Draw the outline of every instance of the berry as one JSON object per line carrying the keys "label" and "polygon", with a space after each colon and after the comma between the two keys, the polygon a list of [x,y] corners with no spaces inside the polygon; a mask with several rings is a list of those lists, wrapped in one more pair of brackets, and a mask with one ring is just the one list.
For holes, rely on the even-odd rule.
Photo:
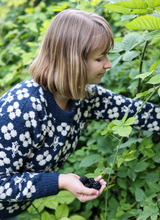
{"label": "berry", "polygon": [[81,176],[79,180],[80,180],[85,187],[89,188],[93,188],[97,190],[99,190],[101,187],[101,185],[99,181],[95,181],[94,178],[88,178],[85,176]]}
{"label": "berry", "polygon": [[99,190],[101,187],[101,185],[99,181],[95,181],[93,184],[93,188]]}
{"label": "berry", "polygon": [[88,178],[85,176],[81,176],[79,180],[83,183],[84,186],[86,182],[87,184]]}

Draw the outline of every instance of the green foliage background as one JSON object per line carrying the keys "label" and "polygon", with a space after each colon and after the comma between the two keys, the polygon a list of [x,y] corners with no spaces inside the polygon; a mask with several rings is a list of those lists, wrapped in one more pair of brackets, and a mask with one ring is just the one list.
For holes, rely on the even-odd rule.
{"label": "green foliage background", "polygon": [[[160,66],[159,62],[160,58],[160,0],[132,0],[128,1],[124,0],[72,0],[66,1],[42,0],[1,0],[0,5],[0,91],[1,95],[17,83],[30,77],[28,73],[28,67],[38,52],[38,48],[46,30],[54,16],[59,12],[67,8],[74,8],[97,13],[104,16],[111,25],[115,38],[115,48],[109,52],[109,57],[112,63],[112,69],[107,72],[101,83],[101,85],[115,92],[128,97],[142,99],[144,102],[148,100],[158,105],[160,104]],[[67,173],[71,172],[90,177],[95,177],[101,174],[108,183],[106,191],[96,200],[85,203],[81,203],[72,195],[66,191],[61,191],[58,195],[40,199],[35,201],[26,212],[20,215],[18,219],[29,220],[33,219],[50,220],[85,220],[107,220],[148,219],[155,220],[160,219],[159,205],[160,197],[160,139],[159,135],[149,132],[132,129],[133,117],[126,122],[126,115],[121,121],[115,120],[110,123],[93,121],[87,123],[76,150],[67,161],[60,171],[62,173]],[[160,112],[157,113],[160,120]]]}

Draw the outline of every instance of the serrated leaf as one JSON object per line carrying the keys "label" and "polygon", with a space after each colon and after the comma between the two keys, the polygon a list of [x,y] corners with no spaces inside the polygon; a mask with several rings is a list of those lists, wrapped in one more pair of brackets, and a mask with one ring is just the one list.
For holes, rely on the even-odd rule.
{"label": "serrated leaf", "polygon": [[56,220],[55,216],[51,214],[46,211],[43,211],[41,215],[41,220],[47,220],[45,219],[50,220]]}
{"label": "serrated leaf", "polygon": [[117,126],[122,126],[123,124],[123,122],[119,120],[113,120],[112,123]]}
{"label": "serrated leaf", "polygon": [[105,9],[104,11],[109,10],[113,11],[114,12],[125,14],[129,14],[130,12],[131,11],[127,8],[120,5],[116,3],[112,3],[114,4],[110,4],[104,5]]}
{"label": "serrated leaf", "polygon": [[70,217],[70,220],[76,220],[74,219],[79,220],[84,220],[86,219],[81,216],[77,215],[74,215]]}
{"label": "serrated leaf", "polygon": [[137,163],[133,168],[134,171],[137,172],[141,172],[145,170],[146,170],[146,169],[149,165],[147,162],[141,161]]}
{"label": "serrated leaf", "polygon": [[149,70],[151,72],[155,70],[158,65],[160,61],[160,60],[158,60],[154,63],[153,63]]}
{"label": "serrated leaf", "polygon": [[151,44],[154,44],[160,42],[160,33],[159,33],[154,36],[153,37],[151,41]]}
{"label": "serrated leaf", "polygon": [[150,188],[151,189],[155,192],[160,192],[160,187],[157,183],[151,182],[147,182],[147,183]]}
{"label": "serrated leaf", "polygon": [[131,125],[137,120],[133,117],[132,117],[128,119],[127,120],[125,123],[125,125]]}
{"label": "serrated leaf", "polygon": [[146,83],[151,84],[159,84],[160,82],[160,74],[154,76]]}
{"label": "serrated leaf", "polygon": [[144,2],[140,0],[135,0],[131,1],[119,2],[122,6],[132,9],[147,9],[148,5]]}
{"label": "serrated leaf", "polygon": [[122,43],[116,42],[115,41],[114,48],[109,51],[111,53],[115,53],[123,51],[125,49],[122,47]]}
{"label": "serrated leaf", "polygon": [[122,188],[127,190],[127,183],[125,179],[119,178],[117,180],[117,184]]}
{"label": "serrated leaf", "polygon": [[129,138],[125,143],[124,143],[120,145],[120,149],[124,148],[129,147],[133,144],[138,143],[136,142],[141,143],[143,139],[142,138],[138,138],[138,139],[134,137]]}
{"label": "serrated leaf", "polygon": [[64,217],[68,217],[69,213],[69,209],[67,205],[66,204],[62,204],[58,206],[55,212],[55,215],[57,219],[60,219]]}
{"label": "serrated leaf", "polygon": [[135,197],[137,202],[140,202],[144,200],[145,199],[145,195],[142,189],[138,188],[136,188],[135,193]]}
{"label": "serrated leaf", "polygon": [[122,47],[127,51],[131,50],[136,44],[136,38],[132,35],[129,34],[125,36],[122,41]]}
{"label": "serrated leaf", "polygon": [[115,60],[112,62],[112,68],[113,68],[121,61],[122,57],[122,55],[120,56]]}
{"label": "serrated leaf", "polygon": [[123,124],[126,120],[128,116],[128,113],[124,115],[122,119]]}
{"label": "serrated leaf", "polygon": [[160,12],[156,12],[156,13],[151,14],[148,16],[152,16],[160,18]]}
{"label": "serrated leaf", "polygon": [[123,21],[135,18],[136,17],[138,16],[134,14],[129,14],[131,15],[122,15],[121,17],[121,21]]}
{"label": "serrated leaf", "polygon": [[124,55],[123,56],[123,61],[127,61],[131,63],[132,60],[140,54],[140,51],[126,51]]}
{"label": "serrated leaf", "polygon": [[131,29],[138,30],[160,30],[160,18],[155,17],[147,15],[143,16],[141,16],[135,19],[129,23],[125,24],[125,26]]}
{"label": "serrated leaf", "polygon": [[91,154],[93,155],[86,156],[81,162],[79,166],[80,168],[83,167],[88,167],[92,165],[93,164],[97,163],[101,157],[101,155],[97,154]]}
{"label": "serrated leaf", "polygon": [[134,14],[132,15],[137,14],[135,15],[140,14],[144,14],[142,15],[148,14],[148,9],[136,9],[132,11],[131,14],[131,15]]}
{"label": "serrated leaf", "polygon": [[128,137],[130,134],[132,130],[132,127],[130,126],[122,126],[124,127],[120,126],[114,126],[112,129],[115,134],[117,134],[122,137]]}
{"label": "serrated leaf", "polygon": [[149,76],[154,72],[152,71],[150,72],[146,72],[142,74],[137,75],[134,79],[138,79],[139,78],[143,79],[143,80]]}
{"label": "serrated leaf", "polygon": [[69,204],[74,201],[75,197],[76,196],[72,196],[74,195],[69,192],[70,191],[65,190],[61,190],[55,197],[57,201],[61,204],[65,204],[63,203],[68,204]]}
{"label": "serrated leaf", "polygon": [[146,0],[147,5],[148,3],[148,8],[151,8],[152,9],[157,6],[160,5],[160,4],[159,0]]}

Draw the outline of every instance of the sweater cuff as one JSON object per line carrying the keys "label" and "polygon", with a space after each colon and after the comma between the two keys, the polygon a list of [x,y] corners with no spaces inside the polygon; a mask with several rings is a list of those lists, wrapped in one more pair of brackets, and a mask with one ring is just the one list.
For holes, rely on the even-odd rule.
{"label": "sweater cuff", "polygon": [[59,183],[58,179],[60,174],[61,173],[55,172],[51,173],[41,173],[40,177],[37,180],[37,184],[35,185],[37,185],[36,189],[37,193],[35,194],[37,194],[39,198],[44,197],[50,196],[58,194],[59,190]]}

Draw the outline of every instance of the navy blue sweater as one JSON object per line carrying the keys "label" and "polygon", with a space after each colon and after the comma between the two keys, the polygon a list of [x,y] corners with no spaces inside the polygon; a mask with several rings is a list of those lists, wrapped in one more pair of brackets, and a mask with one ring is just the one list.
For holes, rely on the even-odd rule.
{"label": "navy blue sweater", "polygon": [[[86,120],[99,120],[110,121],[118,117],[119,119],[123,117],[125,113],[129,113],[128,117],[134,116],[141,105],[143,101],[134,100],[118,95],[97,85],[90,86],[94,93],[88,98],[76,100],[71,100],[71,105],[70,112],[66,112],[59,108],[50,92],[45,90],[31,79],[18,84],[1,97],[0,102],[0,217],[3,218],[15,216],[24,211],[31,203],[35,199],[54,195],[58,193],[58,181],[59,173],[57,172],[71,154],[76,147],[78,141],[85,124]],[[133,124],[138,128],[155,132],[160,133],[160,107],[149,103],[147,103],[137,116],[137,121]]]}

